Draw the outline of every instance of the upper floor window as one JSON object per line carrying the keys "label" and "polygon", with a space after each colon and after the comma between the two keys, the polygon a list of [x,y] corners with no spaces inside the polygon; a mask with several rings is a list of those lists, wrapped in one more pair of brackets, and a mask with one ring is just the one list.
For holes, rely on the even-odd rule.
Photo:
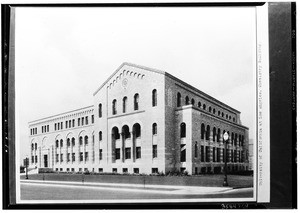
{"label": "upper floor window", "polygon": [[185,104],[188,105],[189,103],[189,97],[187,95],[185,99]]}
{"label": "upper floor window", "polygon": [[63,140],[61,138],[60,143],[60,147],[63,147]]}
{"label": "upper floor window", "polygon": [[112,103],[112,113],[113,115],[117,114],[116,106],[117,102],[115,98]]}
{"label": "upper floor window", "polygon": [[88,125],[88,116],[85,117],[86,125]]}
{"label": "upper floor window", "polygon": [[134,110],[138,110],[139,108],[139,94],[135,94],[134,97]]}
{"label": "upper floor window", "polygon": [[102,141],[102,131],[100,131],[99,134],[99,141]]}
{"label": "upper floor window", "polygon": [[65,124],[66,128],[68,128],[68,121],[66,121]]}
{"label": "upper floor window", "polygon": [[181,123],[180,128],[180,136],[181,138],[185,138],[186,136],[186,124],[185,123]]}
{"label": "upper floor window", "polygon": [[195,101],[192,97],[191,102],[191,104],[194,105],[195,103]]}
{"label": "upper floor window", "polygon": [[80,126],[80,118],[78,118],[78,126]]}
{"label": "upper floor window", "polygon": [[101,102],[98,106],[98,110],[99,118],[103,117],[102,116],[102,105]]}
{"label": "upper floor window", "polygon": [[88,136],[86,136],[84,137],[85,145],[88,145]]}
{"label": "upper floor window", "polygon": [[203,110],[206,110],[206,106],[207,105],[203,104]]}
{"label": "upper floor window", "polygon": [[134,133],[136,138],[141,137],[141,128],[140,124],[136,123],[135,125],[134,123],[133,129],[133,133]]}
{"label": "upper floor window", "polygon": [[181,95],[178,91],[177,96],[177,107],[180,107],[181,105]]}
{"label": "upper floor window", "polygon": [[211,112],[212,108],[210,106],[209,108],[209,112]]}
{"label": "upper floor window", "polygon": [[82,117],[81,120],[81,124],[83,127],[84,123],[84,117]]}
{"label": "upper floor window", "polygon": [[157,106],[157,91],[155,88],[152,92],[152,106]]}
{"label": "upper floor window", "polygon": [[94,123],[94,115],[91,115],[91,122]]}
{"label": "upper floor window", "polygon": [[127,109],[127,99],[126,95],[123,99],[123,113],[126,113]]}
{"label": "upper floor window", "polygon": [[157,124],[155,123],[153,123],[152,128],[152,133],[153,135],[157,135]]}
{"label": "upper floor window", "polygon": [[201,105],[201,102],[198,102],[198,106],[200,109]]}

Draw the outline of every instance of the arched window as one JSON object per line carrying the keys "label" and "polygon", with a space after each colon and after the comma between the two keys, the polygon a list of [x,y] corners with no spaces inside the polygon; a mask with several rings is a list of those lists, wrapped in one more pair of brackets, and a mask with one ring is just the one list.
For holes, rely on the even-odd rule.
{"label": "arched window", "polygon": [[99,141],[102,141],[102,131],[99,131]]}
{"label": "arched window", "polygon": [[153,135],[157,135],[157,125],[158,124],[154,123],[152,125],[152,133]]}
{"label": "arched window", "polygon": [[233,122],[235,122],[235,118],[233,118]]}
{"label": "arched window", "polygon": [[206,110],[206,106],[207,105],[203,104],[203,110]]}
{"label": "arched window", "polygon": [[218,111],[218,116],[220,116],[220,111]]}
{"label": "arched window", "polygon": [[210,107],[209,107],[209,111],[210,113],[212,108]]}
{"label": "arched window", "polygon": [[231,116],[229,116],[229,120],[231,120]]}
{"label": "arched window", "polygon": [[126,125],[125,124],[122,128],[122,133],[125,139],[130,138],[130,136],[129,127]]}
{"label": "arched window", "polygon": [[139,94],[135,94],[134,97],[134,110],[139,110]]}
{"label": "arched window", "polygon": [[218,129],[217,138],[217,142],[220,142],[220,136],[221,132],[219,128]]}
{"label": "arched window", "polygon": [[178,91],[177,96],[177,107],[180,107],[181,105],[181,95]]}
{"label": "arched window", "polygon": [[118,139],[120,139],[120,136],[119,131],[117,127],[113,127],[112,132],[112,137],[117,140]]}
{"label": "arched window", "polygon": [[98,107],[98,110],[99,118],[103,117],[102,116],[102,104],[100,103]]}
{"label": "arched window", "polygon": [[134,133],[136,138],[142,137],[141,136],[141,128],[140,124],[137,123],[133,125],[133,135]]}
{"label": "arched window", "polygon": [[180,126],[180,136],[181,138],[185,138],[186,136],[186,124],[185,123],[181,123]]}
{"label": "arched window", "polygon": [[189,98],[190,97],[186,96],[185,101],[185,105],[188,105],[189,103]]}
{"label": "arched window", "polygon": [[79,145],[83,145],[83,139],[81,135],[79,138]]}
{"label": "arched window", "polygon": [[35,150],[37,150],[37,143],[35,143]]}
{"label": "arched window", "polygon": [[116,106],[117,102],[115,98],[112,103],[112,113],[113,115],[117,114]]}
{"label": "arched window", "polygon": [[222,111],[222,117],[224,117],[224,113]]}
{"label": "arched window", "polygon": [[127,99],[126,95],[123,99],[123,113],[126,113],[127,107]]}
{"label": "arched window", "polygon": [[206,140],[210,140],[210,127],[211,126],[207,125],[206,132]]}
{"label": "arched window", "polygon": [[191,102],[191,104],[194,105],[195,103],[195,101],[192,97]]}
{"label": "arched window", "polygon": [[88,136],[86,136],[84,137],[85,145],[88,145]]}
{"label": "arched window", "polygon": [[56,148],[60,147],[59,146],[59,142],[60,141],[56,140]]}
{"label": "arched window", "polygon": [[73,136],[72,141],[72,146],[75,146],[75,138]]}
{"label": "arched window", "polygon": [[152,92],[152,106],[154,106],[152,107],[157,106],[157,91],[155,88]]}
{"label": "arched window", "polygon": [[71,146],[70,145],[70,138],[68,138],[67,141],[67,147]]}
{"label": "arched window", "polygon": [[214,115],[216,111],[214,107],[213,112]]}
{"label": "arched window", "polygon": [[201,102],[199,100],[198,105],[199,109],[201,106]]}
{"label": "arched window", "polygon": [[60,147],[63,147],[63,140],[61,138],[60,143]]}
{"label": "arched window", "polygon": [[213,131],[213,141],[215,142],[217,131],[216,133],[216,128],[214,126]]}
{"label": "arched window", "polygon": [[226,119],[228,119],[228,114],[226,114]]}
{"label": "arched window", "polygon": [[34,144],[32,143],[31,145],[31,149],[34,150]]}
{"label": "arched window", "polygon": [[202,122],[201,127],[201,139],[204,139],[205,131],[205,126]]}

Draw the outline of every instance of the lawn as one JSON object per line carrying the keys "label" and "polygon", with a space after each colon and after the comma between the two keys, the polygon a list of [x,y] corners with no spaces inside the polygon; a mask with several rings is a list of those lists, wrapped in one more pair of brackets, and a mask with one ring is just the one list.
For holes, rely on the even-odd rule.
{"label": "lawn", "polygon": [[[72,181],[81,182],[83,178],[85,182],[114,183],[140,184],[144,184],[155,185],[175,185],[198,186],[212,186],[221,187],[224,179],[224,175],[208,175],[186,176],[146,176],[124,175],[92,175],[70,174],[46,173],[44,174],[35,174],[29,175],[29,179],[34,180],[43,180],[68,181]],[[232,175],[228,175],[228,181],[229,187],[237,188],[244,187],[253,187],[253,176]],[[25,176],[21,176],[21,179],[25,179]]]}

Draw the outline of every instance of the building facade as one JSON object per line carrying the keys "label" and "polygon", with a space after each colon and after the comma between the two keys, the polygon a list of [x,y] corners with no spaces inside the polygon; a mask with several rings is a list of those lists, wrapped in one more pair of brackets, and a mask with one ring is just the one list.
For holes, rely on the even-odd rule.
{"label": "building facade", "polygon": [[123,63],[94,93],[94,104],[84,108],[29,122],[31,154],[30,162],[32,167],[45,168],[51,168],[56,171],[66,171],[75,172],[87,170],[95,172],[142,173],[147,174],[161,172],[165,173],[179,171],[185,171],[190,174],[209,173],[218,173],[223,171],[225,146],[222,138],[225,131],[229,133],[230,137],[227,143],[227,159],[229,171],[248,170],[249,165],[248,158],[248,128],[242,125],[240,119],[240,112],[208,95],[166,72],[128,63]]}

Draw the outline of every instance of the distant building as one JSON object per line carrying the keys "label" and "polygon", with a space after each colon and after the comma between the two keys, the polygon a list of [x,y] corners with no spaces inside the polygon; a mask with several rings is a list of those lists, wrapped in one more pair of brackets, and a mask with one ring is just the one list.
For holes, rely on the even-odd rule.
{"label": "distant building", "polygon": [[30,122],[29,123],[31,153],[30,166],[49,167],[57,171],[82,171],[87,170],[97,172],[140,173],[149,173],[177,171],[186,171],[190,174],[209,173],[218,173],[223,171],[224,159],[224,144],[222,139],[224,131],[228,131],[230,136],[227,156],[229,170],[249,170],[248,151],[248,128],[242,125],[240,119],[240,112],[195,88],[166,72],[124,62],[94,93],[94,105]]}
{"label": "distant building", "polygon": [[253,139],[250,139],[249,142],[249,170],[253,170],[254,157],[253,150],[254,152],[253,148],[254,150],[253,143]]}

